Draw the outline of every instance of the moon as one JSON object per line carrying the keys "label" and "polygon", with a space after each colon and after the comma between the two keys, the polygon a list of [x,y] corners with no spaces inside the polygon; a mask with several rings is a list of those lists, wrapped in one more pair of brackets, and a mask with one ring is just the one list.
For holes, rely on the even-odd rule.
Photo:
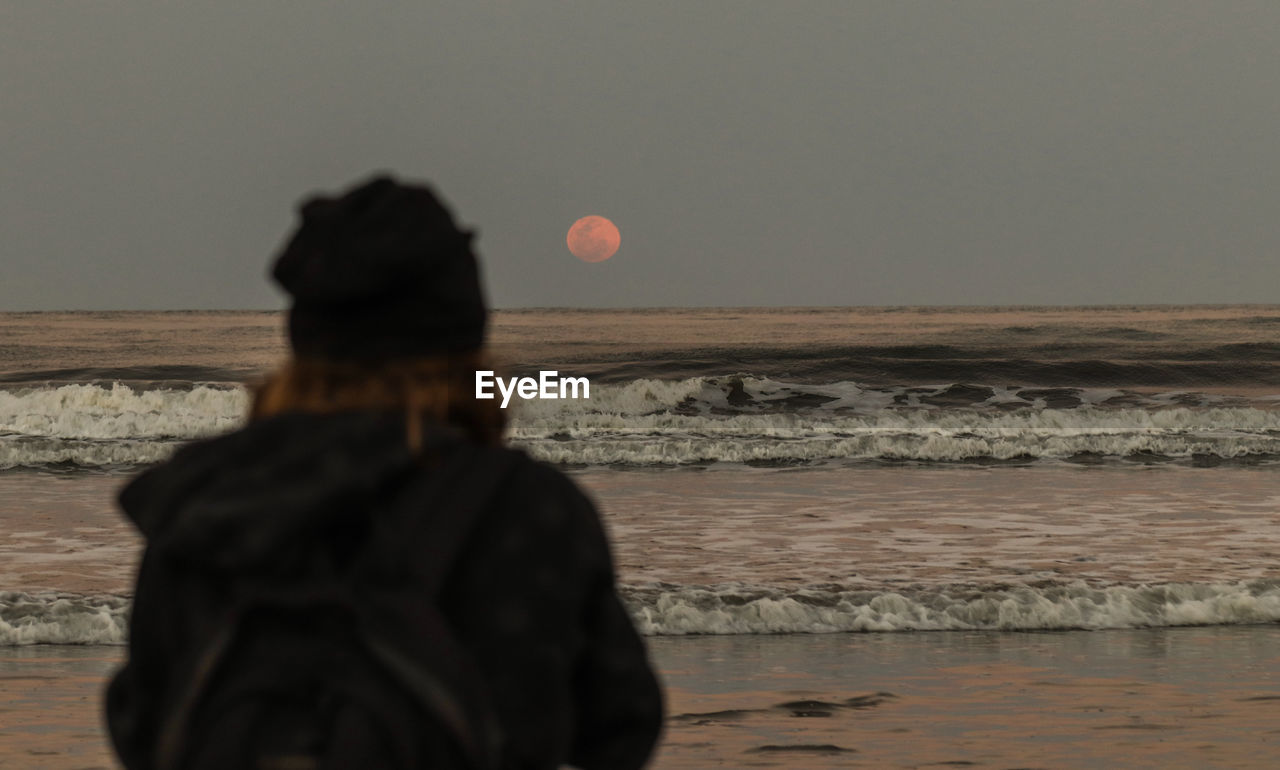
{"label": "moon", "polygon": [[591,215],[576,220],[567,233],[566,242],[571,253],[583,261],[591,263],[601,262],[608,259],[616,253],[620,245],[620,234],[613,222],[603,216]]}

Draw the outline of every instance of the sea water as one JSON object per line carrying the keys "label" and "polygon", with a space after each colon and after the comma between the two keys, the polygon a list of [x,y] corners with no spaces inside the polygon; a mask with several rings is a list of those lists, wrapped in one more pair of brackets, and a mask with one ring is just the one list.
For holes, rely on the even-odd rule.
{"label": "sea water", "polygon": [[[923,649],[909,631],[998,635],[999,649],[1032,652],[1044,646],[1035,632],[1168,634],[1181,627],[1237,628],[1259,640],[1245,654],[1271,649],[1280,608],[1280,486],[1280,308],[1269,306],[1074,308],[804,308],[497,312],[491,337],[500,375],[523,375],[549,369],[591,379],[591,399],[524,402],[510,411],[509,439],[534,457],[563,467],[595,498],[612,533],[621,591],[637,625],[679,669],[667,673],[681,699],[713,698],[716,665],[698,658],[693,637],[783,635],[796,641],[777,657],[802,670],[805,644],[828,670],[851,651],[813,636],[872,632],[892,649]],[[246,388],[285,354],[279,313],[0,313],[0,645],[123,644],[137,537],[113,508],[113,495],[132,473],[167,456],[184,442],[232,430],[244,420]],[[784,685],[769,665],[766,646],[757,666],[761,702]],[[674,749],[663,754],[668,766],[700,766],[706,756]],[[852,762],[851,754],[818,754],[789,766]],[[875,708],[908,708],[902,691]],[[671,723],[672,736],[687,735],[689,720]],[[895,689],[879,677],[874,692]]]}

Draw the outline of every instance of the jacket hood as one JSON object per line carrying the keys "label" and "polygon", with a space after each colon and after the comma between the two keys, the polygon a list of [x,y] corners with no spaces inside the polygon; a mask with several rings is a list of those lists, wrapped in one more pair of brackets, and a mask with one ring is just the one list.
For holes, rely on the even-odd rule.
{"label": "jacket hood", "polygon": [[307,542],[363,521],[421,465],[406,444],[403,415],[352,413],[333,415],[290,414],[259,421],[233,433],[186,446],[165,463],[141,474],[121,492],[119,500],[125,513],[145,535],[151,547],[178,558],[218,568],[236,569],[269,562],[285,547]]}

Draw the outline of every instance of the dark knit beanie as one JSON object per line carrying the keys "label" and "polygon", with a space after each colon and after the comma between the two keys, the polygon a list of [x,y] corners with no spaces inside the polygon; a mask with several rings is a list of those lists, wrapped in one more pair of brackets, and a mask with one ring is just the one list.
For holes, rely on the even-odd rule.
{"label": "dark knit beanie", "polygon": [[272,276],[294,299],[289,315],[289,338],[295,353],[303,356],[362,360],[410,357],[478,349],[483,341],[487,315],[475,257],[471,249],[472,233],[456,228],[451,215],[428,187],[403,184],[381,175],[336,197],[313,197],[300,206],[301,223],[274,264]]}

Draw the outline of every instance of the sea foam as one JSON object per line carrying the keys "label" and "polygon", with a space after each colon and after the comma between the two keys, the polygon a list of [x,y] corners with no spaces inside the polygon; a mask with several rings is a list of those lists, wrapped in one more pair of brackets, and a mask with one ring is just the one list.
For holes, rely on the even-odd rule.
{"label": "sea foam", "polygon": [[639,629],[647,635],[815,633],[974,630],[1010,631],[1127,628],[1268,623],[1280,621],[1280,585],[1275,580],[1217,584],[1177,583],[1154,585],[1094,587],[1081,582],[1037,586],[951,587],[894,591],[841,589],[825,587],[793,590],[737,585],[705,587],[658,586],[626,589],[624,595]]}
{"label": "sea foam", "polygon": [[[1252,405],[1188,405],[1185,393],[1145,397],[1140,405],[1112,406],[1118,391],[1077,391],[1026,400],[1033,392],[963,386],[888,390],[863,388],[854,383],[799,385],[747,377],[699,377],[671,381],[642,379],[622,384],[593,386],[591,398],[526,402],[514,415],[509,431],[512,442],[540,460],[567,465],[680,465],[718,463],[806,464],[833,461],[898,461],[931,462],[1065,460],[1123,458],[1228,461],[1280,457],[1280,411]],[[197,386],[186,389],[136,389],[123,385],[79,384],[0,391],[0,468],[61,466],[88,467],[147,465],[165,459],[180,442],[224,433],[243,424],[249,397],[242,387]],[[960,395],[960,405],[938,406]],[[1065,400],[1078,406],[1049,407]]]}
{"label": "sea foam", "polygon": [[7,591],[0,593],[0,645],[8,646],[38,644],[121,644],[125,641],[129,603],[128,598],[117,596],[85,596],[61,593],[40,593],[34,594]]}
{"label": "sea foam", "polygon": [[90,384],[79,384],[0,391],[0,433],[68,439],[193,438],[217,434],[233,428],[242,421],[247,408],[247,395],[243,388],[200,386],[182,390],[172,389],[138,390],[118,383],[108,387]]}
{"label": "sea foam", "polygon": [[[795,589],[737,584],[706,586],[647,585],[621,587],[622,597],[638,630],[645,635],[717,635],[974,630],[1007,631],[1082,630],[1273,623],[1280,620],[1280,580],[1227,583],[1182,583],[1094,586],[1082,582],[1033,585],[969,586],[881,590],[821,586]],[[0,592],[0,645],[57,644],[122,644],[126,640],[129,603],[126,597]]]}

